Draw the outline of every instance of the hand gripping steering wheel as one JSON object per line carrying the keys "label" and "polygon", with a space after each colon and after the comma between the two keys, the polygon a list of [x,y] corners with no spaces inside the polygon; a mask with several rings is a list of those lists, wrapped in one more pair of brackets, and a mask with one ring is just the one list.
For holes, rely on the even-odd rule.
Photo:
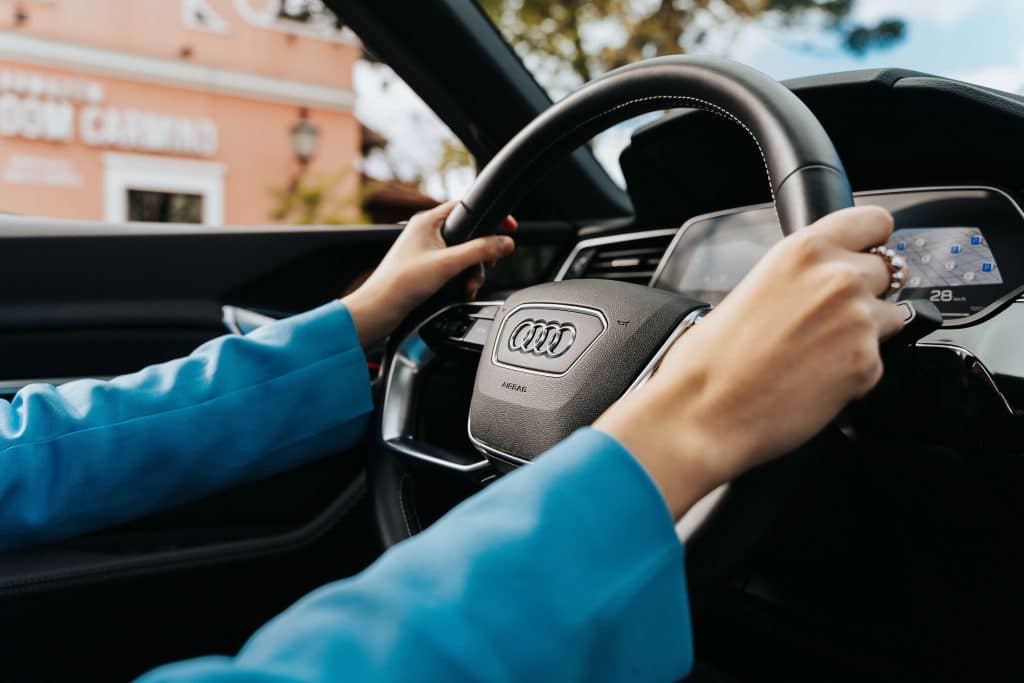
{"label": "hand gripping steering wheel", "polygon": [[[536,285],[514,293],[498,310],[480,356],[468,423],[470,441],[501,471],[523,465],[582,426],[592,423],[612,402],[645,382],[670,344],[708,308],[704,304],[664,291],[616,281],[573,280]],[[829,213],[854,204],[847,176],[827,133],[808,108],[789,89],[755,69],[719,58],[672,56],[648,60],[610,72],[553,105],[513,138],[482,171],[468,194],[448,218],[442,234],[450,245],[499,230],[504,218],[543,171],[600,132],[636,115],[672,108],[698,108],[730,120],[752,137],[762,156],[780,226],[787,235]],[[762,468],[746,477],[762,478],[756,485],[744,486],[742,479],[699,504],[684,521],[689,546],[688,561],[714,574],[736,560],[748,544],[740,540],[759,535],[740,509],[756,509],[759,497],[778,495],[778,482],[790,478],[786,466]],[[408,476],[394,457],[389,464],[370,463],[378,523],[387,544],[414,533],[403,496]]]}

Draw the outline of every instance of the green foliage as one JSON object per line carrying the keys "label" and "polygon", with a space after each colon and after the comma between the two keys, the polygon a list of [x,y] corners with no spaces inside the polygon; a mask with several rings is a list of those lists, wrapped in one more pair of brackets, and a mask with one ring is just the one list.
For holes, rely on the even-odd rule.
{"label": "green foliage", "polygon": [[460,141],[452,137],[445,137],[442,141],[442,149],[440,158],[437,163],[437,172],[442,185],[443,195],[447,197],[453,196],[451,190],[448,186],[447,179],[450,173],[463,169],[474,167],[475,163],[473,156]]}
{"label": "green foliage", "polygon": [[295,225],[328,225],[370,223],[369,218],[360,210],[367,194],[377,188],[369,187],[351,189],[358,181],[352,169],[346,168],[333,172],[311,171],[296,176],[291,184],[283,188],[274,188],[270,191],[276,202],[269,216],[272,221],[283,221]]}
{"label": "green foliage", "polygon": [[[609,70],[655,55],[680,54],[699,48],[713,36],[721,42],[721,31],[727,37],[754,21],[787,28],[816,28],[837,34],[841,47],[857,55],[889,44],[903,37],[904,23],[897,19],[887,19],[874,26],[855,25],[849,19],[855,0],[479,0],[480,4],[520,55],[527,60],[546,86],[557,91],[585,82]],[[566,88],[555,82],[567,71],[575,76],[575,82]],[[594,42],[595,32],[605,36],[614,35],[619,39]]]}
{"label": "green foliage", "polygon": [[874,47],[885,46],[902,38],[905,33],[905,23],[899,20],[890,19],[879,22],[875,27],[856,26],[849,30],[844,37],[844,43],[847,49],[856,54],[863,54]]}

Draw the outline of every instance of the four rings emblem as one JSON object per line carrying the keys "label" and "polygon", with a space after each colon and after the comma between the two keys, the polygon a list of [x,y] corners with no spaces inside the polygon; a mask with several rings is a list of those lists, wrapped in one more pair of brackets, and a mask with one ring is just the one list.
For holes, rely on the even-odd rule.
{"label": "four rings emblem", "polygon": [[508,338],[508,346],[510,350],[542,357],[557,358],[563,355],[572,347],[576,340],[577,334],[576,328],[572,324],[553,321],[526,319],[517,324]]}

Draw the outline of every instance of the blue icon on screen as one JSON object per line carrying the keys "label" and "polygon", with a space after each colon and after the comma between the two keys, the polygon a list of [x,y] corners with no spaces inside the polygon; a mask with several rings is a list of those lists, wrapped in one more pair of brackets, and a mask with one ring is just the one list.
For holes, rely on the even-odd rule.
{"label": "blue icon on screen", "polygon": [[973,235],[970,241],[971,245],[980,245],[982,240],[980,235]]}
{"label": "blue icon on screen", "polygon": [[896,246],[897,251],[901,252],[906,250],[906,243],[904,242],[898,242]]}
{"label": "blue icon on screen", "polygon": [[958,245],[953,245],[950,250],[950,253],[955,255],[960,253],[960,246]]}
{"label": "blue icon on screen", "polygon": [[993,271],[993,264],[989,262],[984,262],[982,265],[982,272],[988,273]]}

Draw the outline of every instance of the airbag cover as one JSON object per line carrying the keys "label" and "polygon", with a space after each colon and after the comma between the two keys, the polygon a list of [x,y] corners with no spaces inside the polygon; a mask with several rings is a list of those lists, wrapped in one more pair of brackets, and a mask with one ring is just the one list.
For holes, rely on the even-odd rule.
{"label": "airbag cover", "polygon": [[471,440],[487,454],[505,464],[527,461],[594,420],[631,385],[687,314],[704,304],[664,291],[627,283],[603,280],[575,280],[544,284],[521,290],[510,297],[498,312],[480,359],[470,411],[469,429]]}

